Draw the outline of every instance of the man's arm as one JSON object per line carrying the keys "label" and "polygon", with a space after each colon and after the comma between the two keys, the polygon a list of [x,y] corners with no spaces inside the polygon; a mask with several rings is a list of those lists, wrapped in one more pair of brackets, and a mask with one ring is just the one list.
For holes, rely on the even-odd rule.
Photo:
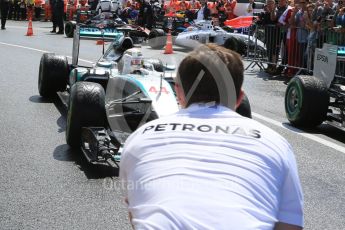
{"label": "man's arm", "polygon": [[300,226],[293,225],[285,223],[279,222],[277,223],[276,224],[274,228],[274,230],[301,230],[304,229]]}

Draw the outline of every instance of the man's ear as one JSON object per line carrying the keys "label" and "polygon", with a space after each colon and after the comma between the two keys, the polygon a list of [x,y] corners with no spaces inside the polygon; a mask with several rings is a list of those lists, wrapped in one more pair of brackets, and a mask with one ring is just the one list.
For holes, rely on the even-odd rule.
{"label": "man's ear", "polygon": [[177,98],[177,99],[179,103],[182,108],[185,108],[186,104],[186,102],[185,95],[181,86],[179,83],[175,83],[174,87],[176,92]]}
{"label": "man's ear", "polygon": [[241,88],[239,96],[237,99],[235,109],[237,109],[240,105],[243,99],[244,95],[244,92]]}

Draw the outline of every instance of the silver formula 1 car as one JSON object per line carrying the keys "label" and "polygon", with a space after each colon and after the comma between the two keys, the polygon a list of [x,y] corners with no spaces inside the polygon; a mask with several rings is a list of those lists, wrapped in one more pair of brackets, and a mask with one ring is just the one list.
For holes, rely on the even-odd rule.
{"label": "silver formula 1 car", "polygon": [[48,53],[43,54],[40,64],[38,84],[38,89],[41,96],[48,98],[58,94],[60,99],[68,107],[67,116],[66,141],[72,148],[80,148],[89,162],[94,163],[104,162],[116,166],[120,158],[121,147],[130,133],[146,122],[178,111],[178,103],[166,73],[174,68],[164,65],[159,59],[145,58],[138,48],[133,48],[132,40],[128,37],[118,34],[98,61],[92,68],[78,65],[78,58],[80,38],[100,37],[96,30],[90,33],[90,28],[82,28],[77,27],[73,45],[73,57],[71,65],[67,62],[67,57]]}
{"label": "silver formula 1 car", "polygon": [[[243,55],[247,54],[248,50],[255,50],[252,48],[256,45],[260,52],[265,52],[266,48],[263,42],[254,38],[253,36],[249,36],[248,34],[234,33],[229,32],[218,26],[213,26],[212,21],[197,21],[189,27],[183,32],[179,33],[173,40],[174,45],[189,48],[194,48],[202,44],[209,43],[209,42],[218,44],[235,51]],[[160,48],[164,47],[165,43],[165,39],[161,39],[165,34],[163,30],[157,29],[153,29],[149,35],[149,45],[153,48]]]}
{"label": "silver formula 1 car", "polygon": [[[145,58],[138,48],[133,48],[132,40],[128,37],[118,34],[98,61],[92,68],[78,65],[78,59],[80,38],[101,37],[96,30],[90,33],[89,28],[80,29],[78,25],[74,36],[72,64],[69,64],[65,56],[46,53],[41,58],[38,83],[38,89],[41,96],[48,98],[57,94],[67,108],[66,141],[71,147],[81,149],[89,163],[105,163],[117,167],[121,157],[121,149],[125,141],[130,134],[144,123],[178,111],[178,103],[172,86],[173,82],[171,71],[175,70],[173,66],[164,65],[159,59]],[[246,116],[251,117],[249,101],[246,97],[236,112]]]}

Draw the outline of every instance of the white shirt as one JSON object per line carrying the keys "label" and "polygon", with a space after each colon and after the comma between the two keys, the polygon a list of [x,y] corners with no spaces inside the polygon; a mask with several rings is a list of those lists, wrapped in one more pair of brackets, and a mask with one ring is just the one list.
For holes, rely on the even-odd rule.
{"label": "white shirt", "polygon": [[253,16],[254,9],[253,8],[253,3],[249,3],[246,8],[246,10],[244,16]]}
{"label": "white shirt", "polygon": [[129,210],[133,217],[132,222],[136,229],[258,229],[272,229],[277,221],[296,225],[303,226],[303,199],[294,156],[291,147],[285,139],[270,129],[253,120],[245,118],[230,110],[220,106],[210,107],[192,105],[188,109],[184,109],[174,115],[149,122],[140,128],[130,136],[125,145],[120,166],[120,178],[127,183],[127,194],[129,202]]}
{"label": "white shirt", "polygon": [[196,21],[197,19],[197,21],[202,20],[204,20],[204,12],[205,6],[201,8],[198,10],[197,17]]}
{"label": "white shirt", "polygon": [[102,12],[108,12],[112,11],[112,7],[111,2],[110,0],[100,0],[100,1],[97,6],[96,9],[96,11],[100,11],[99,10]]}

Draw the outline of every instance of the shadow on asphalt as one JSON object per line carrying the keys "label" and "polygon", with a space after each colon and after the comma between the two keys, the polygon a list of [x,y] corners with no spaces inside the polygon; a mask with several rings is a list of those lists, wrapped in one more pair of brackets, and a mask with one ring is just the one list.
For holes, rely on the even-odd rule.
{"label": "shadow on asphalt", "polygon": [[[65,144],[56,147],[53,153],[54,160],[73,162],[80,170],[84,172],[84,173],[88,179],[100,179],[108,177],[117,177],[119,174],[119,169],[110,166],[105,164],[92,164],[88,163],[81,150],[75,149],[70,148],[67,144]],[[65,132],[66,128],[67,108],[57,97],[49,100],[43,98],[39,96],[32,96],[28,99],[35,103],[53,103],[59,112],[61,116],[57,120],[56,122],[59,128],[58,132],[60,133]]]}
{"label": "shadow on asphalt", "polygon": [[34,95],[30,97],[29,100],[30,102],[37,103],[53,103],[55,99],[53,98],[54,99],[50,99],[44,98],[38,95]]}
{"label": "shadow on asphalt", "polygon": [[87,178],[90,179],[102,179],[108,177],[117,177],[119,174],[119,169],[110,166],[105,164],[94,164],[88,163],[82,152],[80,150],[71,148],[66,144],[62,144],[64,145],[57,146],[54,151],[53,154],[54,159],[60,161],[74,162],[77,167],[82,171],[83,171]]}
{"label": "shadow on asphalt", "polygon": [[306,133],[318,135],[317,134],[323,135],[340,142],[343,143],[345,143],[345,132],[330,125],[326,124],[322,124],[314,128],[297,128],[291,125],[290,123],[286,122],[287,123],[282,123],[283,126],[288,129],[298,133]]}
{"label": "shadow on asphalt", "polygon": [[67,113],[67,109],[65,105],[59,100],[55,100],[54,103],[55,106],[61,115],[57,120],[56,122],[59,128],[58,132],[61,133],[66,131],[66,125]]}
{"label": "shadow on asphalt", "polygon": [[273,81],[271,80],[277,81],[281,81],[286,85],[288,84],[291,79],[291,78],[281,75],[270,75],[266,73],[262,70],[258,70],[254,71],[246,70],[245,74],[248,75],[253,75],[265,81]]}

